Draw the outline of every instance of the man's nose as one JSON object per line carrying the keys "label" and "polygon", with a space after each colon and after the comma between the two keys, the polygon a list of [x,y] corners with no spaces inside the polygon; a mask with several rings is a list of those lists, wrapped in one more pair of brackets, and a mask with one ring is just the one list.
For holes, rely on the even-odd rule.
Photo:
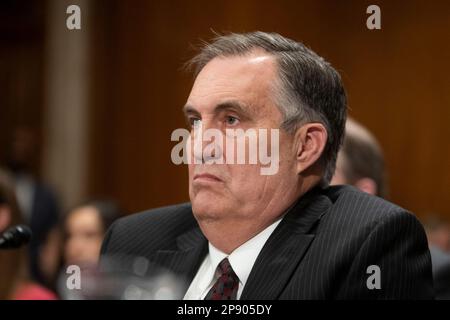
{"label": "man's nose", "polygon": [[194,129],[193,144],[193,154],[195,159],[197,163],[201,163],[203,164],[211,162],[211,161],[220,159],[222,157],[223,141],[224,140],[223,133],[216,127],[210,123],[206,122],[202,122],[200,126],[199,126]]}

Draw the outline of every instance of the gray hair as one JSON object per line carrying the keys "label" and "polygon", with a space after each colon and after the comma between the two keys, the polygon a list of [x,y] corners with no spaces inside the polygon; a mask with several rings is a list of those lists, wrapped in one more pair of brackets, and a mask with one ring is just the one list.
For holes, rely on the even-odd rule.
{"label": "gray hair", "polygon": [[289,133],[294,133],[301,125],[311,122],[318,122],[323,124],[327,131],[327,142],[320,160],[324,168],[324,175],[321,184],[328,185],[335,171],[337,154],[343,140],[346,116],[346,96],[340,76],[336,70],[321,57],[301,43],[284,37],[276,33],[267,33],[258,31],[253,33],[239,34],[217,35],[211,43],[205,43],[201,51],[186,64],[193,68],[195,77],[208,62],[217,57],[242,56],[250,53],[256,49],[262,49],[275,57],[278,66],[279,78],[274,87],[275,101],[283,116],[281,127]]}

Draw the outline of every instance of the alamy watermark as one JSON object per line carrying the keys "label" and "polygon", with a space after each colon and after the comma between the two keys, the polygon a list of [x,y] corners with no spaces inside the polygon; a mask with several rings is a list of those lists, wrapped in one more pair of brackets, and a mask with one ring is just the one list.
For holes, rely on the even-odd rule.
{"label": "alamy watermark", "polygon": [[267,129],[263,128],[257,129],[251,128],[244,131],[243,129],[226,129],[225,132],[214,128],[203,130],[201,125],[195,127],[192,131],[180,128],[173,131],[171,137],[171,141],[179,141],[179,143],[172,148],[171,155],[172,162],[177,165],[182,164],[261,164],[260,175],[273,175],[277,173],[279,168],[279,129]]}
{"label": "alamy watermark", "polygon": [[367,279],[366,281],[366,285],[369,290],[373,290],[375,289],[380,290],[381,288],[381,271],[379,266],[377,265],[369,265],[366,270],[366,273],[370,275]]}
{"label": "alamy watermark", "polygon": [[81,270],[79,266],[77,265],[69,265],[66,270],[66,273],[68,276],[66,280],[66,286],[68,290],[80,290],[81,288]]}
{"label": "alamy watermark", "polygon": [[366,10],[366,13],[371,15],[367,18],[366,23],[366,25],[369,30],[380,30],[381,28],[381,10],[379,6],[377,5],[369,5]]}

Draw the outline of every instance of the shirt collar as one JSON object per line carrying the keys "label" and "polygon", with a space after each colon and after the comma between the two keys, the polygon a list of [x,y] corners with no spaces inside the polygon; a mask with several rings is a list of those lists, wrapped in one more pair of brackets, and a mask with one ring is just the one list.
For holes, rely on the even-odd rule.
{"label": "shirt collar", "polygon": [[245,286],[250,273],[257,258],[264,245],[272,233],[281,221],[282,217],[258,234],[237,248],[229,255],[216,248],[209,242],[209,253],[210,265],[212,269],[211,271],[215,272],[219,264],[227,256],[231,266],[238,277],[241,285]]}

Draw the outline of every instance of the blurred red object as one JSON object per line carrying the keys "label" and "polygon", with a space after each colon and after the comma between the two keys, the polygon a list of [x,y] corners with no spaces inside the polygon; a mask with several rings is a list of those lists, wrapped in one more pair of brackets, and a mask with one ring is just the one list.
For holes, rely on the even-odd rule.
{"label": "blurred red object", "polygon": [[16,292],[13,297],[13,300],[56,300],[58,299],[56,295],[51,291],[39,285],[35,284],[27,284],[18,288]]}

